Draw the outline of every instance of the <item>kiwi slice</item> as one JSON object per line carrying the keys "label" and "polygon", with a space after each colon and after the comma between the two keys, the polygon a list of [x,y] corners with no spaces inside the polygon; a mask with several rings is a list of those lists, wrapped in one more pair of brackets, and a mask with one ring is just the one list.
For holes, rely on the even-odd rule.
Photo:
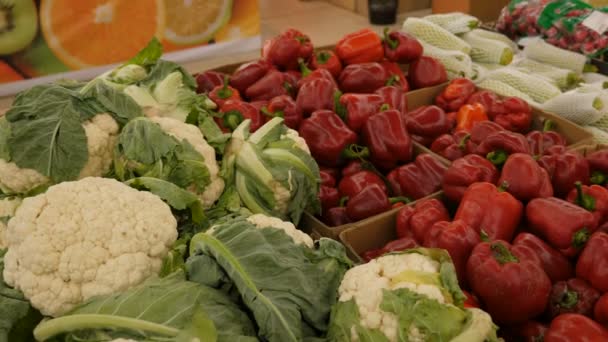
{"label": "kiwi slice", "polygon": [[38,16],[36,6],[33,0],[0,0],[0,55],[5,55],[14,53],[25,48],[32,42],[36,35],[38,28]]}

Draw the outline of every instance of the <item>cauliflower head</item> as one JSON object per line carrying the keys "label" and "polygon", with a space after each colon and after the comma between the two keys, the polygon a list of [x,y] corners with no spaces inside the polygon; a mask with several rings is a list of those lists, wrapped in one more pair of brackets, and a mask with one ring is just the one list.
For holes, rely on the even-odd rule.
{"label": "cauliflower head", "polygon": [[293,241],[297,244],[302,244],[310,248],[314,248],[314,243],[311,237],[305,233],[297,229],[293,223],[286,221],[284,221],[279,218],[263,215],[265,214],[255,214],[248,217],[247,221],[251,223],[258,228],[265,228],[269,227],[283,230],[287,235],[291,237]]}
{"label": "cauliflower head", "polygon": [[0,200],[0,249],[6,249],[7,245],[5,234],[6,234],[6,223],[14,214],[18,206],[20,205],[22,200],[19,198],[8,198]]}
{"label": "cauliflower head", "polygon": [[407,341],[422,342],[432,339],[446,341],[452,341],[472,327],[482,332],[478,335],[468,333],[469,342],[484,342],[489,336],[492,341],[496,339],[496,329],[486,312],[472,312],[462,307],[463,295],[458,286],[454,267],[448,254],[442,250],[420,248],[400,253],[386,255],[350,269],[345,275],[339,288],[339,303],[333,308],[329,337],[329,341],[359,341],[361,335],[372,336],[376,342],[397,342],[407,335]]}
{"label": "cauliflower head", "polygon": [[[115,120],[109,114],[103,113],[95,116],[82,124],[87,138],[88,161],[80,172],[78,179],[89,177],[99,177],[107,174],[110,169],[112,162],[112,154],[119,130],[119,127]],[[0,190],[8,194],[24,194],[38,187],[50,184],[51,180],[34,169],[20,168],[16,163],[0,159]]]}
{"label": "cauliflower head", "polygon": [[46,193],[24,199],[8,223],[7,236],[8,251],[5,256],[4,278],[7,284],[21,291],[41,313],[51,316],[61,315],[91,297],[123,291],[140,283],[150,276],[159,272],[164,258],[177,238],[177,224],[169,206],[153,194],[136,190],[113,179],[89,177],[78,181],[60,183],[49,188]]}

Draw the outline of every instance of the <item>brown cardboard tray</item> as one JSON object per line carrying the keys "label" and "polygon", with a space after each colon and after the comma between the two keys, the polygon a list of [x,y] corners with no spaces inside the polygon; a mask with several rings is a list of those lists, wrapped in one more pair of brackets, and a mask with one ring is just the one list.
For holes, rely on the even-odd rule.
{"label": "brown cardboard tray", "polygon": [[571,150],[576,151],[581,153],[582,155],[587,156],[587,155],[600,150],[608,149],[608,146],[599,144],[579,144],[579,145],[572,147]]}

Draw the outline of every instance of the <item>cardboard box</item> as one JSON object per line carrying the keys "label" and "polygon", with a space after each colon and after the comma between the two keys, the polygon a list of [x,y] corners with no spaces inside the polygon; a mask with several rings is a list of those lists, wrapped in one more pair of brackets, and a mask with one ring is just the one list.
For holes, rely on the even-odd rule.
{"label": "cardboard box", "polygon": [[432,0],[432,12],[435,13],[462,12],[468,13],[478,18],[482,21],[493,21],[497,19],[503,7],[505,7],[509,2],[509,0],[436,0]]}

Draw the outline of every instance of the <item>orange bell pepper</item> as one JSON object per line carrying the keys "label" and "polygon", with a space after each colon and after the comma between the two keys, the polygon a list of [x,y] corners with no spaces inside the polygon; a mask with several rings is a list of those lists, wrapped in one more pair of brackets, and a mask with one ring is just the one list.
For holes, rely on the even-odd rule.
{"label": "orange bell pepper", "polygon": [[347,65],[373,62],[377,62],[384,58],[384,51],[381,38],[375,32],[367,28],[349,34],[343,37],[337,44],[335,50],[336,53],[342,62]]}
{"label": "orange bell pepper", "polygon": [[456,118],[457,123],[456,127],[456,131],[470,131],[475,123],[488,120],[488,116],[487,115],[484,107],[478,103],[473,104],[467,104],[463,106],[458,110]]}
{"label": "orange bell pepper", "polygon": [[19,73],[12,68],[6,63],[0,60],[0,83],[5,83],[17,81],[25,79],[19,74]]}

